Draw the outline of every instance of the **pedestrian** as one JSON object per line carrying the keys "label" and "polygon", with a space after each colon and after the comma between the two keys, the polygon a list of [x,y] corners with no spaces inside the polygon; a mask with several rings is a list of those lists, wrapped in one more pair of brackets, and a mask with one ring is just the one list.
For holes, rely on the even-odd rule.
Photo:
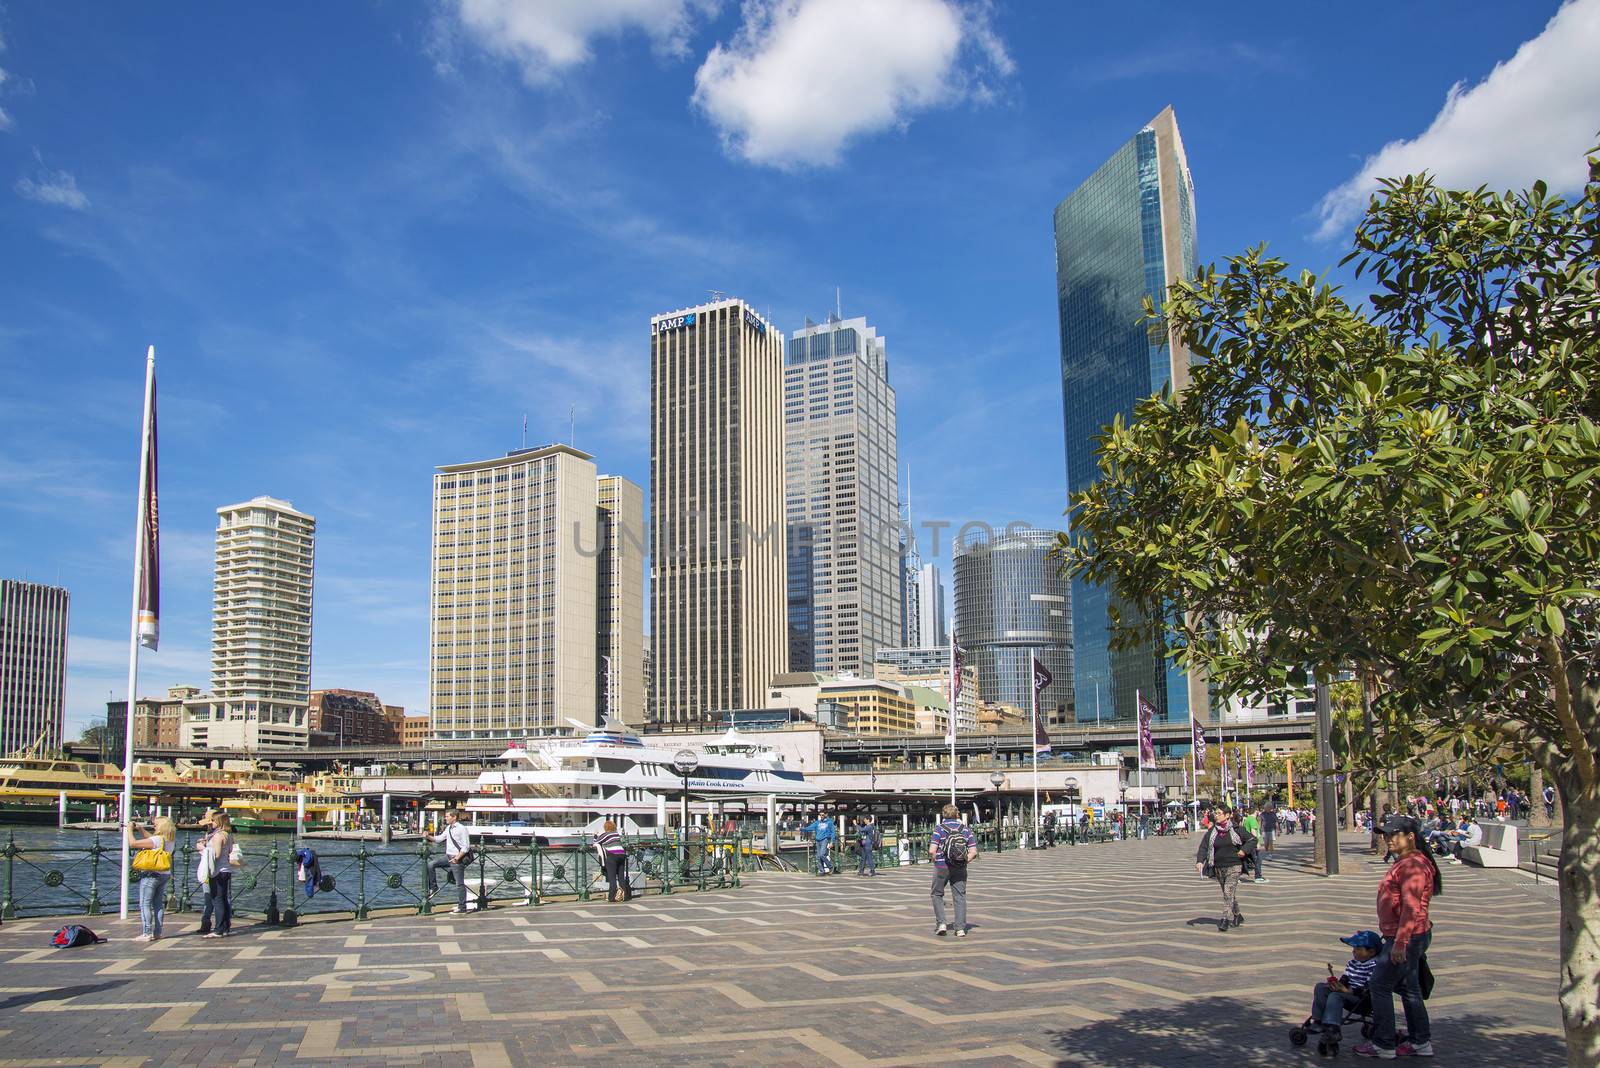
{"label": "pedestrian", "polygon": [[815,843],[817,870],[817,875],[831,875],[834,871],[831,854],[832,847],[837,835],[834,823],[830,816],[822,814],[800,829],[802,834],[813,834]]}
{"label": "pedestrian", "polygon": [[464,914],[467,910],[467,896],[465,874],[466,865],[471,859],[470,836],[467,827],[459,822],[461,816],[459,809],[449,808],[444,813],[444,827],[440,834],[428,837],[430,842],[444,844],[443,855],[432,860],[428,868],[428,891],[430,898],[438,893],[437,872],[442,869],[446,870],[449,878],[456,882],[458,890],[458,901],[450,914]]}
{"label": "pedestrian", "polygon": [[[1262,870],[1262,853],[1258,847],[1250,857],[1251,865],[1242,875],[1253,871],[1253,882],[1258,883],[1264,883],[1268,881],[1264,876]],[[1260,817],[1252,811],[1245,815],[1242,824],[1245,831],[1259,842],[1261,831]]]}
{"label": "pedestrian", "polygon": [[209,883],[212,871],[212,864],[209,843],[212,836],[216,833],[215,820],[217,810],[208,808],[198,822],[200,837],[195,846],[197,856],[196,883],[203,896],[203,910],[198,933],[203,936],[212,931],[214,904],[209,892]]}
{"label": "pedestrian", "polygon": [[873,816],[868,814],[858,826],[858,845],[860,852],[858,876],[876,876],[876,851],[879,845],[879,832]]}
{"label": "pedestrian", "polygon": [[948,933],[944,903],[944,889],[949,886],[954,907],[955,937],[967,937],[966,888],[969,863],[978,856],[976,839],[968,828],[959,819],[959,811],[953,803],[942,807],[942,820],[934,830],[930,840],[929,852],[936,866],[930,893],[936,923],[935,934],[942,937]]}
{"label": "pedestrian", "polygon": [[210,931],[203,934],[203,938],[224,938],[231,930],[232,907],[231,902],[231,879],[236,850],[230,817],[224,812],[217,812],[213,817],[214,832],[207,839],[205,851],[209,858],[210,868],[205,911],[201,922],[204,928],[206,916],[214,916],[214,925]]}
{"label": "pedestrian", "polygon": [[593,846],[602,864],[608,888],[608,901],[613,902],[631,900],[631,888],[628,881],[626,847],[613,819],[606,819],[603,824],[602,833],[596,837]]}
{"label": "pedestrian", "polygon": [[147,834],[135,836],[135,828],[141,826],[130,820],[126,830],[127,846],[138,851],[132,862],[132,868],[140,873],[139,894],[141,933],[134,941],[151,942],[159,939],[162,933],[167,889],[171,879],[172,858],[177,836],[174,821],[167,816],[157,818]]}
{"label": "pedestrian", "polygon": [[1270,798],[1262,811],[1260,819],[1262,845],[1266,853],[1273,853],[1278,826],[1278,813],[1275,800]]}
{"label": "pedestrian", "polygon": [[1553,821],[1555,813],[1556,793],[1553,785],[1547,783],[1544,787],[1542,793],[1542,798],[1547,820]]}
{"label": "pedestrian", "polygon": [[[1369,988],[1372,996],[1373,1030],[1371,1040],[1352,1051],[1358,1056],[1383,1059],[1414,1056],[1433,1057],[1430,1023],[1421,988],[1421,968],[1431,942],[1432,926],[1429,917],[1430,899],[1442,892],[1442,879],[1436,863],[1420,841],[1420,826],[1410,817],[1393,817],[1384,828],[1389,848],[1397,858],[1380,883],[1377,895],[1377,911],[1382,942]],[[1405,1043],[1397,1042],[1393,995],[1400,994],[1409,1035]]]}
{"label": "pedestrian", "polygon": [[1256,841],[1234,818],[1234,814],[1228,805],[1219,803],[1213,814],[1213,826],[1202,838],[1196,856],[1196,870],[1202,874],[1216,879],[1222,892],[1224,911],[1217,923],[1218,931],[1226,931],[1231,926],[1242,926],[1244,921],[1237,899],[1238,887],[1244,868],[1252,863],[1251,858],[1256,850]]}

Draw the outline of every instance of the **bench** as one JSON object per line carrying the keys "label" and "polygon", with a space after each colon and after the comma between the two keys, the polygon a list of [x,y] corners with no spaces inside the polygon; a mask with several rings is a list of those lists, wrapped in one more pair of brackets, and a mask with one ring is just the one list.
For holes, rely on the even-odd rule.
{"label": "bench", "polygon": [[1476,846],[1463,846],[1460,855],[1463,860],[1482,867],[1515,868],[1519,863],[1517,835],[1518,829],[1515,825],[1485,822],[1479,825],[1483,833],[1482,842]]}

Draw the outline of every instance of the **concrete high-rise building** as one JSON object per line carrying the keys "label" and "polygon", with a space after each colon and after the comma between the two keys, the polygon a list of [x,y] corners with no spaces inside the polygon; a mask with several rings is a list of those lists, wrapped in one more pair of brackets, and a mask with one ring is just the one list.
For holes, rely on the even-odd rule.
{"label": "concrete high-rise building", "polygon": [[902,607],[897,543],[899,495],[896,396],[889,382],[885,340],[861,317],[844,320],[832,316],[826,324],[809,324],[790,338],[785,370],[785,482],[788,559],[789,663],[792,671],[860,674],[869,673],[876,648],[901,645]]}
{"label": "concrete high-rise building", "polygon": [[516,738],[567,726],[569,718],[592,724],[597,716],[596,618],[599,563],[599,485],[591,456],[564,444],[517,450],[499,458],[439,467],[434,475],[430,617],[430,710],[433,738],[442,740]]}
{"label": "concrete high-rise building", "polygon": [[59,750],[63,744],[65,677],[68,636],[69,595],[67,589],[6,578],[0,581],[0,757],[39,743],[45,750]]}
{"label": "concrete high-rise building", "polygon": [[905,582],[906,594],[906,647],[935,647],[949,644],[945,622],[945,598],[939,567],[932,563],[917,563],[907,573]]}
{"label": "concrete high-rise building", "polygon": [[[1195,206],[1193,185],[1173,110],[1168,106],[1056,207],[1054,218],[1068,491],[1078,494],[1098,478],[1094,437],[1119,415],[1130,420],[1136,403],[1168,386],[1181,391],[1188,384],[1190,353],[1177,337],[1153,337],[1141,315],[1145,298],[1161,306],[1170,283],[1195,271]],[[1167,720],[1184,721],[1192,710],[1204,719],[1205,685],[1167,662],[1162,642],[1114,652],[1109,648],[1111,595],[1108,588],[1073,579],[1072,594],[1076,705],[1080,720],[1093,715],[1095,694],[1101,697],[1101,717],[1107,721],[1132,719],[1138,692]]]}
{"label": "concrete high-rise building", "polygon": [[219,507],[215,547],[211,693],[187,700],[180,734],[183,745],[214,748],[305,747],[308,743],[308,711],[312,640],[315,519],[282,500],[261,495],[243,503]]}
{"label": "concrete high-rise building", "polygon": [[1048,725],[1070,723],[1072,700],[1073,633],[1069,582],[1058,573],[1058,561],[1050,554],[1058,536],[1055,531],[1014,528],[960,537],[954,547],[955,634],[968,662],[976,667],[983,701],[1030,710],[1032,686],[1031,654],[1037,656],[1054,680],[1039,697],[1039,714]]}
{"label": "concrete high-rise building", "polygon": [[[645,532],[642,488],[624,477],[606,475],[598,479],[598,535],[599,539],[597,617],[597,710],[602,716],[608,711],[633,728],[642,728],[645,722],[644,603]],[[611,705],[607,709],[608,680]],[[611,676],[607,679],[608,657]]]}
{"label": "concrete high-rise building", "polygon": [[653,317],[651,324],[651,626],[654,714],[664,724],[705,723],[723,710],[763,707],[768,683],[786,667],[784,513],[783,336],[742,300],[728,299]]}

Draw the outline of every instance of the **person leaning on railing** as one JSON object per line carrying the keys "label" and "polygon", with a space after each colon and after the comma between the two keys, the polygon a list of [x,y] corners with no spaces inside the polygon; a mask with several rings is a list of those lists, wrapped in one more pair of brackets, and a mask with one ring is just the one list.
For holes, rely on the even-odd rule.
{"label": "person leaning on railing", "polygon": [[625,901],[631,899],[631,888],[628,884],[626,847],[614,821],[608,818],[604,822],[602,832],[594,839],[593,846],[602,864],[608,887],[608,902]]}
{"label": "person leaning on railing", "polygon": [[135,829],[142,826],[130,820],[126,830],[127,846],[138,851],[132,861],[132,868],[141,873],[139,895],[142,934],[134,941],[153,942],[162,936],[167,887],[171,879],[172,857],[177,835],[173,820],[165,816],[156,818],[148,833],[136,837]]}

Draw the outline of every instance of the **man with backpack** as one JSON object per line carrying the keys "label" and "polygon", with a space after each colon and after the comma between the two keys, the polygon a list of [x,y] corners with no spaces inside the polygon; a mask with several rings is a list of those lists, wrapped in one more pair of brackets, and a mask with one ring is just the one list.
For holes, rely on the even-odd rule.
{"label": "man with backpack", "polygon": [[944,905],[944,888],[949,885],[954,906],[956,938],[967,937],[966,904],[966,886],[968,865],[978,854],[975,837],[967,826],[959,820],[959,811],[954,804],[946,804],[942,810],[942,819],[931,836],[929,852],[936,866],[931,888],[931,897],[936,923],[935,935],[944,936],[949,932]]}
{"label": "man with backpack", "polygon": [[876,876],[876,850],[879,845],[879,830],[872,815],[866,815],[858,825],[858,846],[861,853],[858,868],[858,876]]}

